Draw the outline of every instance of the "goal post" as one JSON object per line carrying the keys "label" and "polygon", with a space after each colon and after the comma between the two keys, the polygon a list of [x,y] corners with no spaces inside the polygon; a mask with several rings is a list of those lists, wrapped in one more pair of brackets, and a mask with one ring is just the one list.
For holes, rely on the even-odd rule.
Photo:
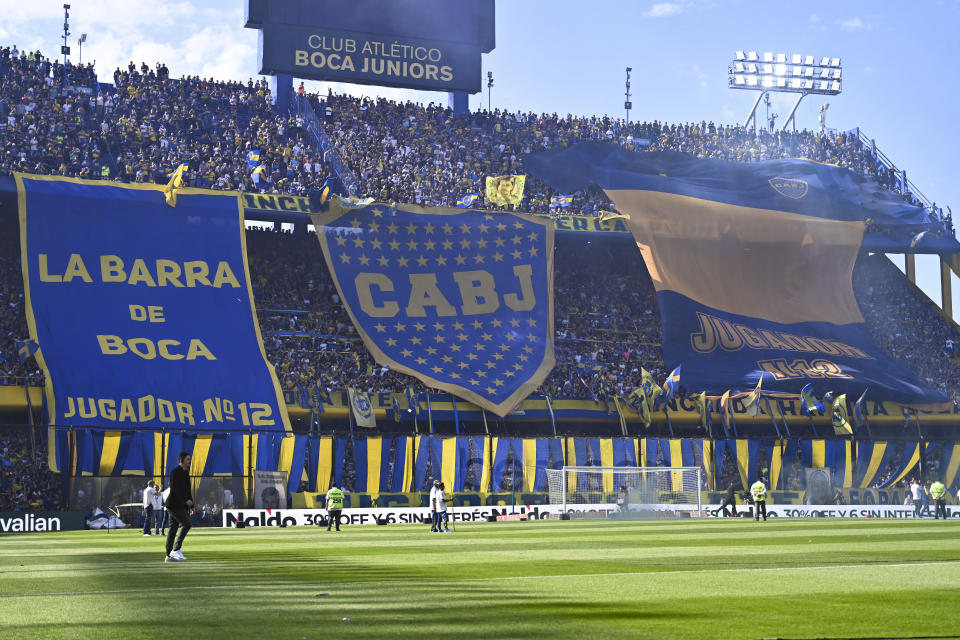
{"label": "goal post", "polygon": [[570,506],[593,504],[617,504],[621,487],[626,488],[625,502],[621,508],[625,511],[674,510],[702,510],[702,469],[698,467],[622,467],[564,466],[562,469],[546,469],[549,498],[552,504],[561,504],[565,513]]}

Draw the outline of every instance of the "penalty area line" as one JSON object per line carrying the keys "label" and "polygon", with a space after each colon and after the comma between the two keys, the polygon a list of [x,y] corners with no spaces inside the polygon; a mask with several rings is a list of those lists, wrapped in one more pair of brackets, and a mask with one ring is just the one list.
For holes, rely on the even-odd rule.
{"label": "penalty area line", "polygon": [[840,565],[816,565],[792,567],[752,567],[721,569],[699,569],[668,571],[651,571],[511,576],[454,579],[450,578],[373,580],[348,582],[241,584],[202,585],[167,587],[151,587],[139,589],[124,589],[0,594],[0,598],[26,598],[80,596],[93,596],[117,594],[220,590],[231,589],[312,588],[389,584],[457,584],[467,582],[487,582],[533,580],[594,578],[636,576],[656,576],[661,577],[686,574],[740,573],[824,570],[870,568],[896,568],[953,565],[960,564],[960,559],[933,562],[848,564]]}

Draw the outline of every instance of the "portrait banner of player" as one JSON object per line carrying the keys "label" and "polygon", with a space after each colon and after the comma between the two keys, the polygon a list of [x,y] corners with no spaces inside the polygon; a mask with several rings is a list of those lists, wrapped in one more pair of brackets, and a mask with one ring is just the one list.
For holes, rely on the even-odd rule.
{"label": "portrait banner of player", "polygon": [[453,208],[424,208],[411,205],[390,206],[378,203],[359,209],[346,210],[334,202],[328,212],[311,214],[324,255],[343,303],[364,343],[377,362],[399,372],[417,377],[431,388],[444,390],[503,417],[540,385],[554,365],[553,326],[553,260],[554,228],[551,221],[512,213],[494,213]]}
{"label": "portrait banner of player", "polygon": [[254,470],[254,480],[255,484],[254,495],[254,506],[258,509],[274,509],[287,507],[286,492],[286,473],[281,471]]}

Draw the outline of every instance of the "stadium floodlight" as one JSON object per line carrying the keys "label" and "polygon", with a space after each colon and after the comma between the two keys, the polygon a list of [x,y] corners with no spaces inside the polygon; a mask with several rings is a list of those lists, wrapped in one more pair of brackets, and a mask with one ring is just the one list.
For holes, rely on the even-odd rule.
{"label": "stadium floodlight", "polygon": [[738,50],[728,68],[728,87],[760,92],[743,126],[756,125],[756,109],[765,93],[774,91],[799,94],[787,118],[783,122],[782,128],[786,129],[792,123],[795,130],[795,112],[804,96],[811,94],[836,95],[842,92],[842,76],[841,59],[825,56],[818,58],[812,55],[793,54],[749,51]]}

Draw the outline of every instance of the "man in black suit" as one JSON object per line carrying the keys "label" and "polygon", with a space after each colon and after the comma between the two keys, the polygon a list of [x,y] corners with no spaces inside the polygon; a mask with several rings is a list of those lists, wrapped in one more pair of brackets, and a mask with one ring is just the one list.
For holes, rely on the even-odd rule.
{"label": "man in black suit", "polygon": [[183,452],[178,455],[178,465],[170,472],[169,485],[170,492],[164,505],[170,516],[170,525],[166,540],[166,553],[165,562],[182,562],[186,559],[180,550],[184,539],[191,527],[190,518],[194,512],[194,506],[190,484],[189,471],[192,459],[190,453]]}

